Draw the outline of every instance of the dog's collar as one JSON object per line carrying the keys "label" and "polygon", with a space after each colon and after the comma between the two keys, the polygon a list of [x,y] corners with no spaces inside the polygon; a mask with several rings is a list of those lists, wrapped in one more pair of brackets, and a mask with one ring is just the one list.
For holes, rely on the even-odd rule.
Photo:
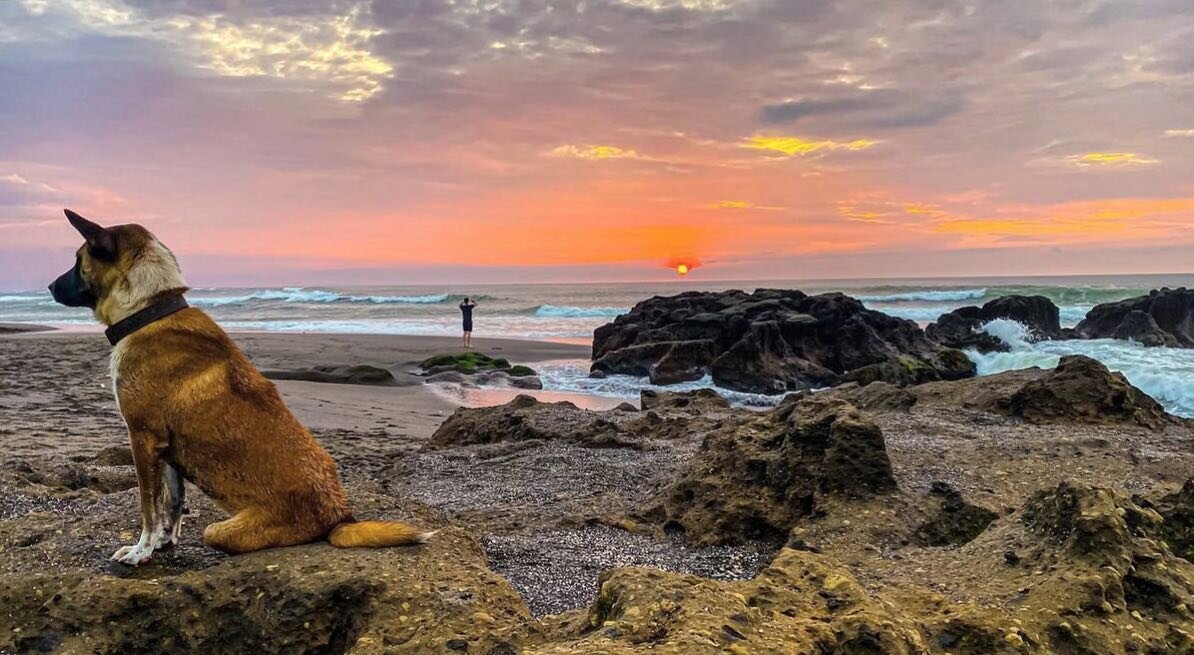
{"label": "dog's collar", "polygon": [[108,327],[105,331],[105,335],[112,346],[114,346],[125,337],[157,321],[189,307],[183,295],[175,295],[155,303]]}

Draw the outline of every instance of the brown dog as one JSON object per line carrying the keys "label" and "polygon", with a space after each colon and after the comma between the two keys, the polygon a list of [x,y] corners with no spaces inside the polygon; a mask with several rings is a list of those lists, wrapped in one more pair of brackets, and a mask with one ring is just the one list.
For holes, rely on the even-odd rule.
{"label": "brown dog", "polygon": [[70,307],[91,307],[114,346],[110,362],[118,406],[128,428],[139,485],[143,529],[138,543],[119,549],[112,558],[133,566],[147,561],[156,549],[179,542],[185,478],[196,485],[232,515],[230,519],[209,525],[204,532],[204,543],[227,553],[244,553],[266,548],[306,543],[324,538],[336,547],[382,547],[423,543],[430,535],[400,522],[354,521],[333,460],[286,408],[274,386],[259,373],[222,329],[200,310],[187,307],[182,295],[188,290],[174,255],[141,225],[127,225],[104,228],[68,210],[66,216],[87,242],[78,251],[75,266],[49,286],[56,301]]}

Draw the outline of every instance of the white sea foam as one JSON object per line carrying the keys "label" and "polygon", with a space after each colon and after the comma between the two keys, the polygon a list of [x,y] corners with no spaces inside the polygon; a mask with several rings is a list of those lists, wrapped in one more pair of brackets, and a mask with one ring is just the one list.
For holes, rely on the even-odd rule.
{"label": "white sea foam", "polygon": [[595,395],[637,400],[641,391],[646,389],[660,391],[689,391],[704,388],[713,389],[732,403],[745,406],[762,407],[776,406],[784,397],[740,392],[717,387],[709,375],[697,381],[661,386],[652,384],[645,378],[627,375],[609,375],[601,379],[589,377],[589,362],[585,360],[559,360],[544,363],[536,367],[543,385],[544,390]]}
{"label": "white sea foam", "polygon": [[535,309],[534,315],[541,317],[586,318],[613,317],[627,313],[628,309],[612,307],[585,307],[541,305]]}
{"label": "white sea foam", "polygon": [[987,294],[988,290],[984,288],[968,289],[921,290],[879,295],[857,295],[857,299],[864,302],[877,302],[881,303],[898,302],[950,302],[981,299]]}
{"label": "white sea foam", "polygon": [[984,330],[1011,345],[1011,352],[981,354],[970,350],[967,355],[975,362],[979,376],[1032,367],[1055,368],[1062,356],[1080,354],[1099,360],[1111,370],[1121,372],[1134,385],[1147,393],[1163,405],[1170,413],[1194,418],[1194,350],[1169,348],[1145,347],[1133,342],[1111,339],[1042,341],[1030,344],[1027,339],[1028,329],[1008,319],[988,323]]}
{"label": "white sea foam", "polygon": [[452,297],[448,294],[435,294],[412,296],[370,295],[366,296],[341,294],[336,292],[317,289],[309,289],[297,287],[290,287],[279,290],[269,289],[255,291],[248,294],[229,296],[194,296],[189,299],[193,305],[215,307],[247,303],[254,301],[280,301],[288,303],[361,303],[384,304],[394,303],[403,304],[434,304],[446,302]]}

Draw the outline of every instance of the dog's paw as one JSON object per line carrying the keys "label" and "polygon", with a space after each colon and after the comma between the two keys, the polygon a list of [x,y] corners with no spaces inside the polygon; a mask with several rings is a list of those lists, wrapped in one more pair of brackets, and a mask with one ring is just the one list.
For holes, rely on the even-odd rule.
{"label": "dog's paw", "polygon": [[129,546],[125,546],[117,550],[110,559],[131,566],[137,566],[146,562],[151,558],[153,551],[139,543]]}

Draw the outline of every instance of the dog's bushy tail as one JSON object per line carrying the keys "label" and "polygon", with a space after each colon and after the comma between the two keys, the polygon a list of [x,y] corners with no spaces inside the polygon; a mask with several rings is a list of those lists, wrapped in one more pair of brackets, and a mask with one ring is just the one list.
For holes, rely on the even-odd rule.
{"label": "dog's bushy tail", "polygon": [[405,523],[386,521],[360,521],[350,520],[337,525],[328,535],[327,540],[331,545],[341,548],[375,548],[423,544],[433,536],[435,532],[425,532]]}

